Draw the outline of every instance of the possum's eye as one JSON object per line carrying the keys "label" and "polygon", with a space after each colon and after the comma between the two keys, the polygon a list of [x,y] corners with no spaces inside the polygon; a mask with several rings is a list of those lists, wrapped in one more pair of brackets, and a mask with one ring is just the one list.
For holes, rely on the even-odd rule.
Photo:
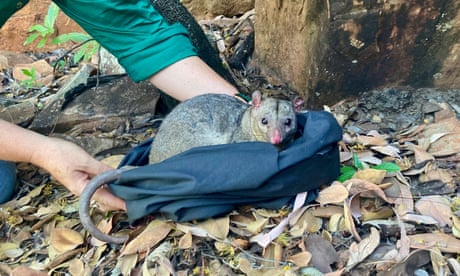
{"label": "possum's eye", "polygon": [[262,118],[261,121],[261,122],[263,125],[267,125],[268,124],[268,120],[266,118]]}
{"label": "possum's eye", "polygon": [[284,123],[285,126],[290,126],[292,124],[292,120],[289,118],[287,118]]}

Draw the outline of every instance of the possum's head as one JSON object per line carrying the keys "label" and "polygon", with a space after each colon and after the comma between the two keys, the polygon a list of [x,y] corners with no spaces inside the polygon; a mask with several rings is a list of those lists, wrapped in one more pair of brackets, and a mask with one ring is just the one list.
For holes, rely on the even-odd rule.
{"label": "possum's head", "polygon": [[291,101],[270,97],[263,97],[259,91],[255,91],[252,95],[251,126],[253,133],[257,140],[271,143],[278,147],[282,148],[292,140],[296,131],[297,122],[296,121],[296,116],[293,104]]}

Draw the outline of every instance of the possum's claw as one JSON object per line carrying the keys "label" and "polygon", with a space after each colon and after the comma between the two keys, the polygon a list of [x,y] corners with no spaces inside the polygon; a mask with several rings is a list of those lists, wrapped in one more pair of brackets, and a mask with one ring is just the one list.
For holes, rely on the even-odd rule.
{"label": "possum's claw", "polygon": [[104,185],[120,178],[122,170],[111,170],[100,174],[93,178],[84,189],[80,196],[79,214],[81,222],[85,229],[94,237],[99,240],[110,243],[121,244],[127,241],[128,236],[119,236],[117,237],[106,234],[99,230],[93,222],[89,213],[90,202],[92,197],[98,188]]}

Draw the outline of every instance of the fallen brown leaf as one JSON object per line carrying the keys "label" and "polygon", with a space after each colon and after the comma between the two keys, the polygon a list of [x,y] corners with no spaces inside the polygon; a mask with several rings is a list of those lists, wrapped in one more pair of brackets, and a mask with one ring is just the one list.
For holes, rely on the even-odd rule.
{"label": "fallen brown leaf", "polygon": [[345,186],[341,183],[336,181],[336,182],[325,188],[320,191],[318,196],[315,200],[321,204],[319,205],[325,205],[333,203],[340,203],[344,201],[348,196],[349,195],[348,191]]}
{"label": "fallen brown leaf", "polygon": [[452,225],[451,216],[452,218],[452,213],[448,199],[442,196],[435,195],[431,196],[425,196],[418,200],[415,205],[415,209],[423,215],[430,216],[438,222],[440,227],[443,227],[447,225],[450,226]]}
{"label": "fallen brown leaf", "polygon": [[121,251],[121,255],[129,255],[134,253],[147,251],[147,250],[155,245],[166,237],[173,227],[169,223],[159,220],[154,220],[148,224],[146,228],[135,238],[127,244],[125,248]]}
{"label": "fallen brown leaf", "polygon": [[354,242],[351,244],[349,250],[351,254],[349,259],[347,263],[347,269],[349,270],[360,263],[376,249],[380,242],[380,235],[378,230],[372,227],[371,229],[370,235],[358,243]]}
{"label": "fallen brown leaf", "polygon": [[408,236],[410,240],[410,244],[412,248],[425,249],[430,249],[434,247],[438,247],[441,251],[441,252],[457,254],[460,250],[460,240],[450,235],[442,233],[424,233],[422,234],[417,234]]}
{"label": "fallen brown leaf", "polygon": [[369,169],[360,170],[358,171],[354,174],[352,179],[358,179],[365,180],[371,182],[375,184],[382,184],[384,177],[385,179],[386,172],[387,171],[368,168]]}
{"label": "fallen brown leaf", "polygon": [[54,228],[51,233],[50,240],[50,244],[58,251],[56,252],[62,253],[74,249],[79,246],[83,243],[83,238],[81,234],[71,229],[65,228]]}

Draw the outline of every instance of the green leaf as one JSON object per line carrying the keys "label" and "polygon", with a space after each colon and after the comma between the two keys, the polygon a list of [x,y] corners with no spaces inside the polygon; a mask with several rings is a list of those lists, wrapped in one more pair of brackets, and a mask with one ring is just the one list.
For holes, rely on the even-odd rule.
{"label": "green leaf", "polygon": [[47,40],[47,37],[43,37],[39,42],[37,45],[37,48],[42,48],[45,44]]}
{"label": "green leaf", "polygon": [[354,167],[350,166],[341,166],[340,171],[342,173],[347,173],[352,171],[353,172],[357,171],[356,170]]}
{"label": "green leaf", "polygon": [[85,61],[90,59],[99,49],[100,45],[96,41],[92,41],[91,40],[89,49],[86,51],[84,59]]}
{"label": "green leaf", "polygon": [[336,179],[340,182],[343,182],[347,180],[351,179],[356,172],[356,170],[354,167],[348,166],[342,166],[340,169],[341,175]]}
{"label": "green leaf", "polygon": [[359,159],[357,154],[355,152],[353,155],[353,161],[354,165],[356,168],[361,170],[365,168],[364,167],[362,163]]}
{"label": "green leaf", "polygon": [[59,8],[53,1],[49,6],[47,14],[45,17],[44,21],[44,25],[50,29],[53,29],[53,34],[54,32],[54,27],[55,21],[59,12]]}
{"label": "green leaf", "polygon": [[373,167],[375,169],[384,170],[388,172],[396,172],[400,171],[400,167],[394,163],[388,162],[384,162],[380,164]]}
{"label": "green leaf", "polygon": [[57,44],[61,43],[65,43],[70,41],[78,43],[83,42],[92,38],[88,35],[83,33],[73,32],[72,33],[68,33],[57,36],[53,41],[53,43]]}
{"label": "green leaf", "polygon": [[21,69],[22,73],[27,76],[30,77],[30,80],[35,80],[36,78],[36,71],[35,67],[31,67],[30,71],[29,69]]}
{"label": "green leaf", "polygon": [[29,28],[29,32],[38,32],[43,36],[47,34],[48,30],[49,29],[44,26],[39,24],[35,24],[37,25],[34,25]]}
{"label": "green leaf", "polygon": [[24,45],[28,45],[37,39],[40,34],[38,33],[34,33],[30,35],[29,35],[24,42]]}
{"label": "green leaf", "polygon": [[32,77],[33,76],[32,71],[31,71],[27,69],[21,69],[22,73],[27,76],[30,77]]}
{"label": "green leaf", "polygon": [[78,63],[83,57],[85,53],[88,46],[88,44],[84,44],[75,54],[74,57],[74,63]]}

